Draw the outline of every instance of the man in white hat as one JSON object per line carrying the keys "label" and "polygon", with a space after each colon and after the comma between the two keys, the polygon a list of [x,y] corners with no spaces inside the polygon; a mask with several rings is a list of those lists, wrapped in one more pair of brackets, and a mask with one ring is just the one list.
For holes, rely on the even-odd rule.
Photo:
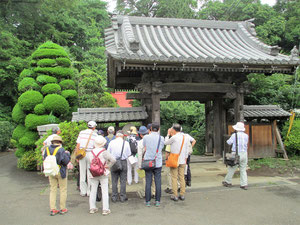
{"label": "man in white hat", "polygon": [[[227,144],[232,145],[232,152],[234,153],[236,152],[236,148],[237,147],[238,147],[238,154],[240,157],[239,167],[240,173],[240,188],[246,190],[247,190],[248,186],[247,179],[247,174],[246,170],[248,159],[247,155],[248,141],[248,135],[244,132],[245,130],[244,123],[240,122],[237,122],[237,124],[233,126],[234,130],[238,133],[233,133],[229,139],[227,140]],[[223,182],[222,181],[223,186],[227,187],[231,187],[232,185],[232,178],[238,166],[238,165],[231,167],[230,165],[228,168],[228,172]],[[236,135],[237,137],[237,145],[238,146],[236,146]]]}
{"label": "man in white hat", "polygon": [[[91,151],[94,147],[94,143],[97,136],[98,138],[97,132],[95,129],[97,125],[95,121],[89,121],[88,124],[88,129],[81,131],[78,136],[77,141],[76,151],[83,148],[86,148],[86,157],[83,158],[79,160],[80,180],[80,195],[84,197],[85,196],[89,196],[90,194],[90,190],[89,171],[90,163],[89,156],[91,153]],[[87,183],[86,181],[87,178]]]}

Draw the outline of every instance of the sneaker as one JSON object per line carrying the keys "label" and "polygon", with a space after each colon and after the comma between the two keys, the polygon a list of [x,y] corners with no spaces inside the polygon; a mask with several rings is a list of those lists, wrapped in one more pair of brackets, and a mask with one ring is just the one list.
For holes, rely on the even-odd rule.
{"label": "sneaker", "polygon": [[103,210],[102,212],[102,216],[103,214],[104,216],[110,214],[112,212],[109,210]]}
{"label": "sneaker", "polygon": [[80,196],[85,197],[88,195],[86,194],[80,194]]}
{"label": "sneaker", "polygon": [[158,201],[156,201],[155,204],[156,207],[159,207],[160,206],[160,202]]}
{"label": "sneaker", "polygon": [[120,202],[123,203],[126,201],[128,201],[128,198],[126,197],[124,198],[120,198]]}
{"label": "sneaker", "polygon": [[248,186],[240,186],[240,188],[244,190],[248,190]]}
{"label": "sneaker", "polygon": [[53,216],[58,214],[59,212],[59,210],[53,209],[50,211],[50,216]]}
{"label": "sneaker", "polygon": [[92,214],[96,213],[97,211],[98,213],[98,208],[94,208],[90,209],[89,213]]}
{"label": "sneaker", "polygon": [[191,181],[186,181],[186,186],[192,187],[191,186]]}
{"label": "sneaker", "polygon": [[64,214],[68,212],[68,208],[67,210],[66,208],[59,211],[60,214]]}
{"label": "sneaker", "polygon": [[146,202],[146,206],[149,207],[151,206],[150,200],[149,202]]}
{"label": "sneaker", "polygon": [[230,184],[225,181],[223,181],[222,184],[224,187],[232,187],[232,184]]}
{"label": "sneaker", "polygon": [[178,197],[173,195],[171,196],[171,200],[178,202],[176,201],[178,201]]}
{"label": "sneaker", "polygon": [[183,196],[179,196],[179,199],[183,201],[185,200],[185,197]]}
{"label": "sneaker", "polygon": [[165,192],[169,194],[173,194],[173,193],[172,189],[168,188],[164,190]]}
{"label": "sneaker", "polygon": [[112,202],[116,203],[118,199],[114,197],[111,198]]}

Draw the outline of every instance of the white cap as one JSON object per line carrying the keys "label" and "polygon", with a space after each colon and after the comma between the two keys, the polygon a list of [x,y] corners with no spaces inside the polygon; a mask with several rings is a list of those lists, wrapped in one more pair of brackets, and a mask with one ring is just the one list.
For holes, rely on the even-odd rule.
{"label": "white cap", "polygon": [[234,129],[237,131],[245,131],[244,123],[241,122],[237,122],[237,124],[233,126],[233,130]]}
{"label": "white cap", "polygon": [[89,121],[88,123],[88,127],[91,128],[93,128],[97,126],[97,123],[94,121]]}
{"label": "white cap", "polygon": [[113,126],[108,127],[108,130],[107,131],[111,133],[113,133],[115,130]]}

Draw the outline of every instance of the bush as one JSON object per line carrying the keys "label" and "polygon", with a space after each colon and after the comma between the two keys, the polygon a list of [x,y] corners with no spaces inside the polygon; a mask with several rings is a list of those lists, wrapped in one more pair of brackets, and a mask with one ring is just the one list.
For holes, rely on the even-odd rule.
{"label": "bush", "polygon": [[53,94],[60,94],[61,92],[61,88],[58,84],[50,83],[52,84],[47,84],[42,87],[41,92],[44,94],[42,95]]}
{"label": "bush", "polygon": [[44,99],[43,103],[47,111],[52,112],[56,115],[65,114],[67,114],[69,110],[69,104],[67,100],[63,97],[61,95],[53,94],[48,94]]}
{"label": "bush", "polygon": [[52,75],[58,78],[68,78],[72,77],[74,73],[72,69],[71,68],[59,67],[38,67],[34,69],[35,72],[40,73]]}
{"label": "bush", "polygon": [[45,114],[46,110],[43,104],[39,104],[37,105],[36,105],[34,109],[34,113],[38,115],[42,115]]}
{"label": "bush", "polygon": [[24,122],[26,115],[23,111],[18,103],[14,106],[14,107],[12,111],[12,117],[13,121],[14,121],[19,124],[21,123],[25,123]]}
{"label": "bush", "polygon": [[40,92],[36,91],[28,91],[24,93],[18,98],[18,102],[22,110],[26,112],[27,111],[33,111],[34,107],[38,104],[42,103],[43,101],[43,96]]}
{"label": "bush", "polygon": [[13,131],[13,127],[10,122],[6,121],[0,121],[0,151],[6,151],[10,143],[10,139]]}
{"label": "bush", "polygon": [[19,140],[23,135],[26,129],[24,125],[20,124],[14,129],[14,130],[12,134],[12,138],[17,141],[19,141]]}
{"label": "bush", "polygon": [[25,127],[30,130],[36,130],[37,128],[37,126],[48,124],[52,123],[54,119],[54,122],[58,122],[58,120],[55,116],[51,115],[42,115],[28,114],[25,119]]}
{"label": "bush", "polygon": [[23,136],[24,137],[21,137],[19,141],[19,145],[24,148],[29,150],[34,148],[35,146],[35,142],[38,140],[39,136],[37,132],[30,131],[26,131]]}
{"label": "bush", "polygon": [[31,68],[32,67],[36,67],[37,65],[37,61],[35,60],[31,60],[30,63]]}
{"label": "bush", "polygon": [[57,64],[55,59],[49,59],[46,58],[42,59],[37,62],[37,66],[44,67],[49,67],[56,66]]}
{"label": "bush", "polygon": [[62,81],[58,84],[61,86],[62,90],[75,90],[76,88],[75,82],[73,80],[69,80],[67,79]]}
{"label": "bush", "polygon": [[23,155],[18,161],[18,168],[21,168],[30,171],[35,171],[37,167],[37,163],[35,157],[35,152],[33,151],[28,151],[23,154]]}
{"label": "bush", "polygon": [[99,104],[103,106],[101,107],[116,107],[118,106],[115,98],[113,98],[113,97],[110,93],[106,92],[104,92],[102,97],[99,100]]}
{"label": "bush", "polygon": [[57,78],[47,75],[39,75],[36,79],[36,80],[39,84],[44,85],[50,83],[57,83]]}
{"label": "bush", "polygon": [[40,49],[36,50],[32,55],[33,60],[34,59],[49,58],[56,59],[54,58],[61,57],[67,57],[67,53],[63,50],[53,49]]}
{"label": "bush", "polygon": [[71,66],[71,62],[70,59],[66,58],[56,58],[56,63],[60,66],[66,67],[70,67]]}
{"label": "bush", "polygon": [[26,151],[24,148],[20,147],[19,146],[15,153],[15,155],[17,158],[21,158],[24,154]]}
{"label": "bush", "polygon": [[34,72],[32,70],[28,69],[25,69],[20,73],[19,78],[21,80],[26,77],[34,77]]}
{"label": "bush", "polygon": [[78,95],[77,91],[73,90],[65,90],[63,91],[62,91],[61,95],[68,101],[70,105],[73,105],[77,103],[78,99]]}
{"label": "bush", "polygon": [[287,153],[291,156],[298,155],[300,155],[300,119],[295,119],[297,120],[294,120],[292,128],[288,137],[284,142],[286,149]]}
{"label": "bush", "polygon": [[34,79],[30,77],[26,77],[24,78],[19,82],[18,87],[19,92],[23,93],[24,92],[30,90],[35,90],[39,91],[40,90],[40,86],[36,83],[35,79]]}
{"label": "bush", "polygon": [[64,51],[64,50],[61,46],[50,41],[48,41],[46,42],[40,46],[39,47],[38,49],[56,49]]}

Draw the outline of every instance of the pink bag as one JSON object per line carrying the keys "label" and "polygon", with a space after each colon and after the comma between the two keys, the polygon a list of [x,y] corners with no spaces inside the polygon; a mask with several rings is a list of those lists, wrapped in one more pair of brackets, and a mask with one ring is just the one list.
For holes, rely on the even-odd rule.
{"label": "pink bag", "polygon": [[102,162],[98,156],[104,151],[106,150],[104,149],[101,151],[100,151],[96,156],[92,150],[92,153],[94,157],[91,162],[90,167],[90,169],[89,169],[93,177],[102,176],[104,174],[105,170],[105,165],[106,163],[103,164]]}

